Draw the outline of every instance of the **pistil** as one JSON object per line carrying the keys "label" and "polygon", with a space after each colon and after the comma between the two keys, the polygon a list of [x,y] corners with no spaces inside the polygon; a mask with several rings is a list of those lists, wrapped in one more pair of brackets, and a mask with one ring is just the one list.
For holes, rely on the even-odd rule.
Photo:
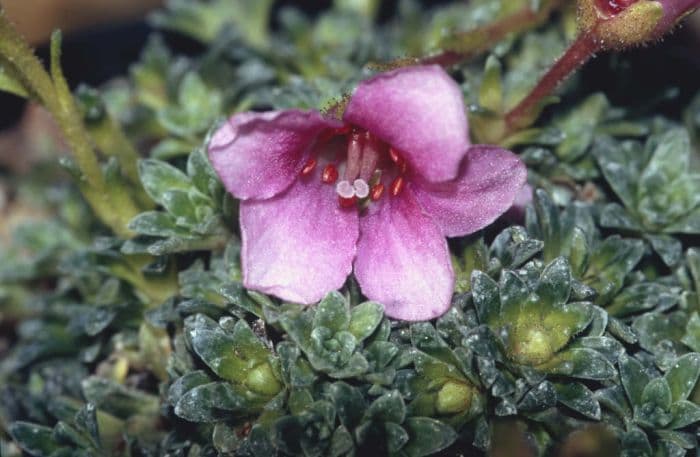
{"label": "pistil", "polygon": [[347,155],[347,161],[344,176],[344,180],[351,181],[358,177],[360,173],[363,150],[363,145],[364,141],[359,132],[354,131],[350,136],[348,140]]}

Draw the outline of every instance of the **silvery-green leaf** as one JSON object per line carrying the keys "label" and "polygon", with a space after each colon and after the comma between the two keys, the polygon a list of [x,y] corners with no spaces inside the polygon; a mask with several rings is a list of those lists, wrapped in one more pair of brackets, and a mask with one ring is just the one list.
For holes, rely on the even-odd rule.
{"label": "silvery-green leaf", "polygon": [[383,318],[383,306],[379,303],[367,301],[351,309],[350,321],[348,325],[348,331],[354,335],[358,341],[362,341],[373,333]]}
{"label": "silvery-green leaf", "polygon": [[539,297],[539,302],[541,306],[548,307],[558,306],[566,303],[569,297],[571,285],[571,270],[569,265],[565,258],[561,257],[556,259],[546,266],[541,275],[539,283],[537,287],[536,292]]}
{"label": "silvery-green leaf", "polygon": [[411,417],[406,419],[403,426],[408,433],[410,438],[408,443],[401,450],[409,457],[420,457],[430,455],[438,452],[450,446],[457,439],[457,435],[453,428],[435,419],[424,417]]}
{"label": "silvery-green leaf", "polygon": [[593,140],[596,128],[602,121],[609,107],[609,103],[603,94],[599,93],[590,96],[572,110],[564,117],[556,122],[559,127],[566,135],[564,140],[556,147],[555,151],[558,157],[568,162],[574,161],[582,156],[587,151]]}
{"label": "silvery-green leaf", "polygon": [[260,410],[265,402],[264,398],[249,391],[242,387],[226,382],[216,382],[198,386],[186,392],[175,405],[175,414],[188,421],[195,422],[214,422],[232,416],[246,416]]}
{"label": "silvery-green leaf", "polygon": [[51,428],[44,426],[27,422],[18,421],[11,424],[8,431],[14,440],[20,447],[31,455],[42,457],[47,457],[51,456],[59,449],[59,445],[53,440],[53,432]]}
{"label": "silvery-green leaf", "polygon": [[682,245],[681,241],[668,235],[657,235],[647,234],[646,237],[649,241],[654,249],[659,255],[667,266],[671,267],[677,264],[681,260],[682,254]]}
{"label": "silvery-green leaf", "polygon": [[700,377],[700,354],[694,353],[689,353],[677,359],[664,376],[670,387],[672,394],[672,401],[675,402],[682,400],[686,400],[695,387]]}
{"label": "silvery-green leaf", "polygon": [[398,391],[394,390],[389,392],[378,398],[371,404],[367,410],[366,415],[367,418],[382,422],[392,422],[398,424],[403,423],[406,413],[406,407],[402,397]]}
{"label": "silvery-green leaf", "polygon": [[651,457],[653,453],[651,445],[647,436],[641,429],[635,427],[631,430],[623,434],[621,439],[621,443],[623,450],[621,457]]}
{"label": "silvery-green leaf", "polygon": [[635,407],[642,404],[642,394],[645,387],[651,380],[650,376],[639,361],[625,354],[619,358],[620,377],[625,390],[630,401]]}
{"label": "silvery-green leaf", "polygon": [[696,351],[700,351],[700,314],[694,312],[688,321],[685,331],[685,333],[682,338],[681,341],[693,350]]}
{"label": "silvery-green leaf", "polygon": [[140,177],[145,190],[154,201],[163,204],[162,200],[165,193],[169,191],[177,190],[188,191],[192,184],[189,177],[179,169],[163,161],[152,159],[144,159],[139,162],[138,167]]}
{"label": "silvery-green leaf", "polygon": [[500,300],[498,284],[486,274],[479,271],[474,271],[471,278],[472,286],[472,297],[479,319],[483,323],[489,323],[496,319],[501,311],[500,306]]}
{"label": "silvery-green leaf", "polygon": [[694,424],[700,421],[700,407],[694,403],[686,400],[681,400],[672,404],[671,409],[671,413],[673,417],[672,421],[666,426],[670,429],[674,429],[683,428],[689,425]]}
{"label": "silvery-green leaf", "polygon": [[605,206],[602,211],[600,217],[600,225],[603,227],[620,229],[635,232],[642,232],[645,230],[635,218],[631,217],[623,207],[616,203],[610,203]]}
{"label": "silvery-green leaf", "polygon": [[548,381],[544,381],[539,384],[528,391],[520,400],[517,405],[518,411],[527,412],[531,412],[542,411],[555,406],[557,399],[557,393],[552,383]]}
{"label": "silvery-green leaf", "polygon": [[387,451],[392,454],[397,453],[410,439],[408,434],[405,429],[401,426],[395,423],[388,422],[384,424],[386,436],[387,447]]}
{"label": "silvery-green leaf", "polygon": [[642,171],[644,152],[638,143],[630,142],[618,143],[609,138],[602,137],[597,140],[593,148],[594,153],[603,174],[615,193],[628,208],[636,208],[637,192],[639,175]]}
{"label": "silvery-green leaf", "polygon": [[582,384],[573,382],[574,383],[568,383],[554,384],[557,396],[557,400],[566,406],[579,413],[589,418],[596,420],[600,420],[601,414],[601,408],[592,391]]}
{"label": "silvery-green leaf", "polygon": [[616,374],[614,367],[603,355],[593,349],[585,348],[572,348],[564,351],[558,354],[551,360],[537,367],[539,369],[548,373],[564,375],[582,379],[601,380],[605,380],[613,378]]}
{"label": "silvery-green leaf", "polygon": [[349,306],[345,298],[337,292],[332,292],[325,297],[317,306],[313,321],[313,327],[326,327],[335,333],[347,329],[350,322],[350,313]]}

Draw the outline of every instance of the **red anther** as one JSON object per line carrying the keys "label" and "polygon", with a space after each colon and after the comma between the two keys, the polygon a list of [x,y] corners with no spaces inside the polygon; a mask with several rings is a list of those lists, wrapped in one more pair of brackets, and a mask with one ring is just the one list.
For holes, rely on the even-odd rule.
{"label": "red anther", "polygon": [[389,154],[390,158],[393,162],[397,164],[401,161],[402,161],[402,158],[396,149],[393,146],[389,148]]}
{"label": "red anther", "polygon": [[350,198],[339,197],[339,205],[343,208],[349,208],[355,206],[357,202],[357,198],[358,197],[354,196]]}
{"label": "red anther", "polygon": [[321,178],[322,182],[328,184],[332,184],[336,182],[339,176],[337,168],[333,164],[329,164],[324,167]]}
{"label": "red anther", "polygon": [[405,183],[404,177],[402,176],[397,176],[393,181],[390,186],[390,191],[391,195],[395,197],[399,195],[403,188]]}
{"label": "red anther", "polygon": [[310,174],[315,168],[317,164],[317,160],[314,158],[310,158],[307,162],[302,169],[301,174],[302,176],[306,176]]}
{"label": "red anther", "polygon": [[382,196],[384,192],[385,188],[385,187],[382,183],[378,183],[373,186],[370,190],[370,199],[373,201],[378,201]]}

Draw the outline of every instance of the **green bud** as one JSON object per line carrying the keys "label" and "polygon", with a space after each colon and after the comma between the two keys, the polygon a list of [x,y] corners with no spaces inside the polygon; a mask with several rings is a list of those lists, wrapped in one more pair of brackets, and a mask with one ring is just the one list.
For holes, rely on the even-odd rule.
{"label": "green bud", "polygon": [[462,382],[450,380],[446,382],[437,394],[436,407],[439,414],[453,414],[460,413],[469,409],[471,405],[474,392],[471,386]]}
{"label": "green bud", "polygon": [[249,371],[245,381],[246,386],[251,390],[257,393],[273,396],[279,392],[282,388],[271,367],[268,363],[264,363],[255,367]]}
{"label": "green bud", "polygon": [[550,339],[545,331],[538,326],[525,328],[515,333],[513,341],[511,355],[516,362],[526,365],[538,365],[547,361],[554,355],[554,351]]}

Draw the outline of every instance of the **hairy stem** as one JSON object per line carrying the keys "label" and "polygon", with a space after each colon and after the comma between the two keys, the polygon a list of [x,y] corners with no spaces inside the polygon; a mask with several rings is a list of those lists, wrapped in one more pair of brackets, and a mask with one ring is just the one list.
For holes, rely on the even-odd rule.
{"label": "hairy stem", "polygon": [[[118,195],[117,199],[108,184],[99,162],[89,134],[85,126],[60,66],[60,54],[61,36],[59,31],[53,34],[51,42],[51,51],[50,74],[45,69],[30,47],[22,38],[6,17],[3,11],[0,7],[0,65],[15,79],[19,82],[30,97],[42,105],[51,113],[62,132],[71,150],[80,173],[78,185],[97,216],[117,234],[124,237],[129,237],[133,234],[127,227],[128,222],[139,212],[138,205],[134,204],[128,195]],[[114,200],[118,200],[125,205],[116,205]]]}

